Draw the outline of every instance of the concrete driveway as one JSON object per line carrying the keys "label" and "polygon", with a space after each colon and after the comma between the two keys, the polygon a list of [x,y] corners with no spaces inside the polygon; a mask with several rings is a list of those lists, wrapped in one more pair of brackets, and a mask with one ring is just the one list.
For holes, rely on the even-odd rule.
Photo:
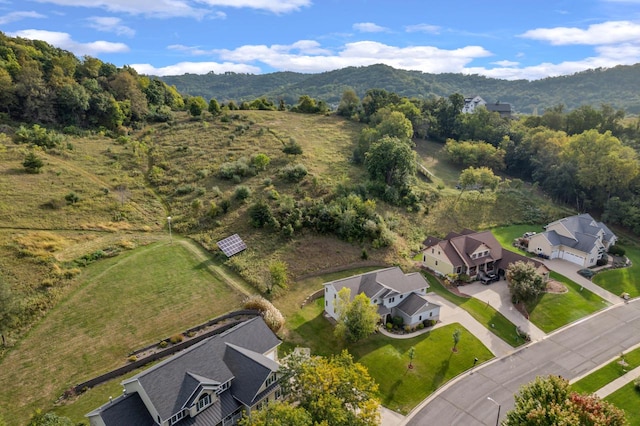
{"label": "concrete driveway", "polygon": [[544,338],[546,334],[527,319],[513,306],[507,283],[504,279],[487,285],[476,282],[459,287],[458,290],[462,293],[475,298],[484,302],[496,309],[510,321],[517,326],[530,335],[533,342]]}
{"label": "concrete driveway", "polygon": [[552,259],[550,260],[543,260],[543,263],[550,269],[570,279],[599,296],[610,303],[614,305],[624,302],[621,297],[610,292],[600,287],[576,272],[583,268],[576,264],[574,264],[565,260],[557,259]]}

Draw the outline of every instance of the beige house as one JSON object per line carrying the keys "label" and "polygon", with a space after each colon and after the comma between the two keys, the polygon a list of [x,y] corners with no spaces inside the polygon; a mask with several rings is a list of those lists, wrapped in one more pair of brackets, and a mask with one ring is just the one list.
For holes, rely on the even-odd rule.
{"label": "beige house", "polygon": [[583,267],[589,267],[594,266],[607,250],[617,241],[617,237],[601,222],[595,221],[593,217],[588,214],[582,214],[561,219],[547,225],[544,232],[533,235],[528,238],[528,251],[542,257],[552,259],[562,259],[576,264]]}
{"label": "beige house", "polygon": [[510,264],[519,261],[533,262],[536,266],[539,274],[548,277],[549,270],[541,262],[504,249],[490,231],[478,232],[464,228],[460,233],[451,232],[443,239],[432,237],[427,238],[423,243],[423,266],[440,276],[444,276],[452,274],[467,274],[472,280],[478,278],[480,274],[490,272],[504,276],[506,270]]}

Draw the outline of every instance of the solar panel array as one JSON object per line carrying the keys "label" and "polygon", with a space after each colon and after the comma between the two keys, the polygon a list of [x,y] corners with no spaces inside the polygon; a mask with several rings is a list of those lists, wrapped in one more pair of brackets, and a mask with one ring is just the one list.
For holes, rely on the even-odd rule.
{"label": "solar panel array", "polygon": [[228,258],[246,249],[247,247],[243,240],[239,237],[238,233],[217,242],[217,245]]}

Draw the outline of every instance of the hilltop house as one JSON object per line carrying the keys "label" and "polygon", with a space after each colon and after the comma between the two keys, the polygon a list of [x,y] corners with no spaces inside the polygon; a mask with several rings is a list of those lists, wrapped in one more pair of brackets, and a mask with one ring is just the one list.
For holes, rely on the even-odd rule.
{"label": "hilltop house", "polygon": [[494,103],[487,103],[481,96],[475,95],[476,96],[468,97],[464,98],[464,104],[461,111],[463,113],[467,113],[471,114],[479,107],[483,106],[490,112],[495,112],[499,113],[500,117],[507,118],[512,118],[512,107],[510,103],[506,103],[498,101]]}
{"label": "hilltop house", "polygon": [[413,327],[424,321],[429,320],[438,321],[440,312],[440,306],[428,301],[425,296],[429,285],[423,276],[419,273],[404,274],[400,267],[391,267],[325,283],[324,282],[325,312],[332,318],[337,320],[339,316],[335,306],[338,292],[345,287],[350,288],[352,300],[358,294],[363,293],[370,299],[372,304],[377,306],[381,321],[385,323],[390,322],[392,317],[397,316],[402,317],[405,325]]}
{"label": "hilltop house", "polygon": [[124,387],[123,394],[86,415],[92,426],[197,426],[235,425],[245,411],[249,413],[266,402],[280,397],[280,388],[278,380],[279,365],[277,355],[277,347],[281,342],[259,316],[240,324],[218,335],[212,336],[158,364],[122,382]]}
{"label": "hilltop house", "polygon": [[594,266],[607,250],[616,243],[617,237],[604,223],[598,222],[589,214],[582,214],[557,220],[545,226],[545,232],[535,234],[529,237],[528,251],[551,259],[563,259],[583,267]]}
{"label": "hilltop house", "polygon": [[423,243],[423,265],[440,276],[456,274],[467,274],[471,280],[478,278],[481,273],[492,272],[504,276],[509,265],[518,261],[533,262],[537,268],[537,272],[547,278],[549,271],[543,263],[503,248],[490,231],[478,232],[464,228],[460,233],[451,232],[443,239],[428,237]]}

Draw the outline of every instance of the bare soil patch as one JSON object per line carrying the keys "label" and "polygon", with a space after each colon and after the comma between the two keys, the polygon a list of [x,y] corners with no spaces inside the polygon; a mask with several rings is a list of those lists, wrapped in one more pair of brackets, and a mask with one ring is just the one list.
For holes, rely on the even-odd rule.
{"label": "bare soil patch", "polygon": [[547,283],[545,291],[548,293],[557,294],[562,294],[567,292],[568,290],[566,286],[560,282],[559,282],[555,280],[549,280]]}

